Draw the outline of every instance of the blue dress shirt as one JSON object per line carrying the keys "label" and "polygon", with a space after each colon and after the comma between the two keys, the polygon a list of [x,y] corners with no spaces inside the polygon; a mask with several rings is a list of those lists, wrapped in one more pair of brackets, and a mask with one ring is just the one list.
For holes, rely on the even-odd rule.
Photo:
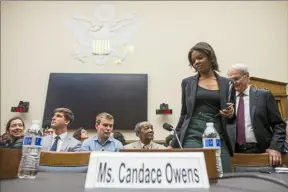
{"label": "blue dress shirt", "polygon": [[99,141],[97,136],[93,136],[95,137],[91,137],[83,141],[80,151],[84,152],[93,151],[103,151],[118,152],[121,148],[122,150],[123,146],[121,142],[111,137],[109,137],[102,145]]}

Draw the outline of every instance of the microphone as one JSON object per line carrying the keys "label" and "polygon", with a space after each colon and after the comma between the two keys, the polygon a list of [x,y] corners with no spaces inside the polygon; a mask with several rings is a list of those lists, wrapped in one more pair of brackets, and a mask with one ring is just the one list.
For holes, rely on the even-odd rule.
{"label": "microphone", "polygon": [[173,126],[167,123],[164,123],[163,126],[164,129],[168,131],[174,131],[174,130]]}
{"label": "microphone", "polygon": [[164,129],[168,131],[173,131],[175,136],[176,136],[176,138],[180,148],[183,149],[182,145],[180,141],[176,132],[176,131],[173,126],[167,123],[164,123],[163,126]]}

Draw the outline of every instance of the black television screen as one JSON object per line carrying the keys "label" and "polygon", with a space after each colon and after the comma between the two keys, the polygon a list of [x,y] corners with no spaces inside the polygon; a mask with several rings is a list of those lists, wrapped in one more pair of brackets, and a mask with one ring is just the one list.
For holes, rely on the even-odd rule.
{"label": "black television screen", "polygon": [[43,123],[51,120],[53,113],[53,109],[61,107],[68,108],[72,110],[75,116],[75,119],[71,126],[72,129],[76,129],[82,127],[86,129],[95,129],[95,122],[97,114],[104,112],[110,113],[114,118],[114,129],[119,130],[133,130],[136,124],[141,121],[147,121],[147,106],[148,84],[148,78],[147,74],[106,74],[72,73],[51,73],[50,75],[46,99],[45,108],[43,119]]}

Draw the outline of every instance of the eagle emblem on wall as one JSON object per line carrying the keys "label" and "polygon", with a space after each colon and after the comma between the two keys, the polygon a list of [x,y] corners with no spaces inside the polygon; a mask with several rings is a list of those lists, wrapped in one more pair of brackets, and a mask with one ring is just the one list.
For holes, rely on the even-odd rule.
{"label": "eagle emblem on wall", "polygon": [[136,13],[129,13],[125,14],[118,19],[115,15],[115,6],[111,5],[101,5],[96,8],[92,17],[88,18],[77,15],[73,16],[69,23],[69,27],[73,33],[75,38],[75,43],[73,46],[72,54],[73,58],[83,63],[87,62],[88,58],[92,56],[94,61],[98,64],[105,64],[110,57],[114,58],[114,63],[120,64],[134,51],[134,47],[130,43],[133,36],[138,30],[140,26],[140,23],[136,17]]}

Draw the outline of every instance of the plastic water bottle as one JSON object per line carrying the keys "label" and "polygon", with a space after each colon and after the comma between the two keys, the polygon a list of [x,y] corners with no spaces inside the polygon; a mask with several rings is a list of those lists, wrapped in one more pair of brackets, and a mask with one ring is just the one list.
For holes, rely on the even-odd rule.
{"label": "plastic water bottle", "polygon": [[206,128],[202,136],[203,142],[203,148],[216,149],[216,168],[218,173],[218,177],[222,177],[223,176],[223,172],[221,158],[221,142],[220,137],[218,133],[214,127],[214,123],[209,123],[206,123]]}
{"label": "plastic water bottle", "polygon": [[20,178],[35,179],[38,172],[40,156],[42,144],[42,138],[40,134],[41,124],[40,126],[40,121],[34,120],[31,126],[27,131],[24,137],[23,141],[22,156],[20,164],[18,170],[18,177]]}

